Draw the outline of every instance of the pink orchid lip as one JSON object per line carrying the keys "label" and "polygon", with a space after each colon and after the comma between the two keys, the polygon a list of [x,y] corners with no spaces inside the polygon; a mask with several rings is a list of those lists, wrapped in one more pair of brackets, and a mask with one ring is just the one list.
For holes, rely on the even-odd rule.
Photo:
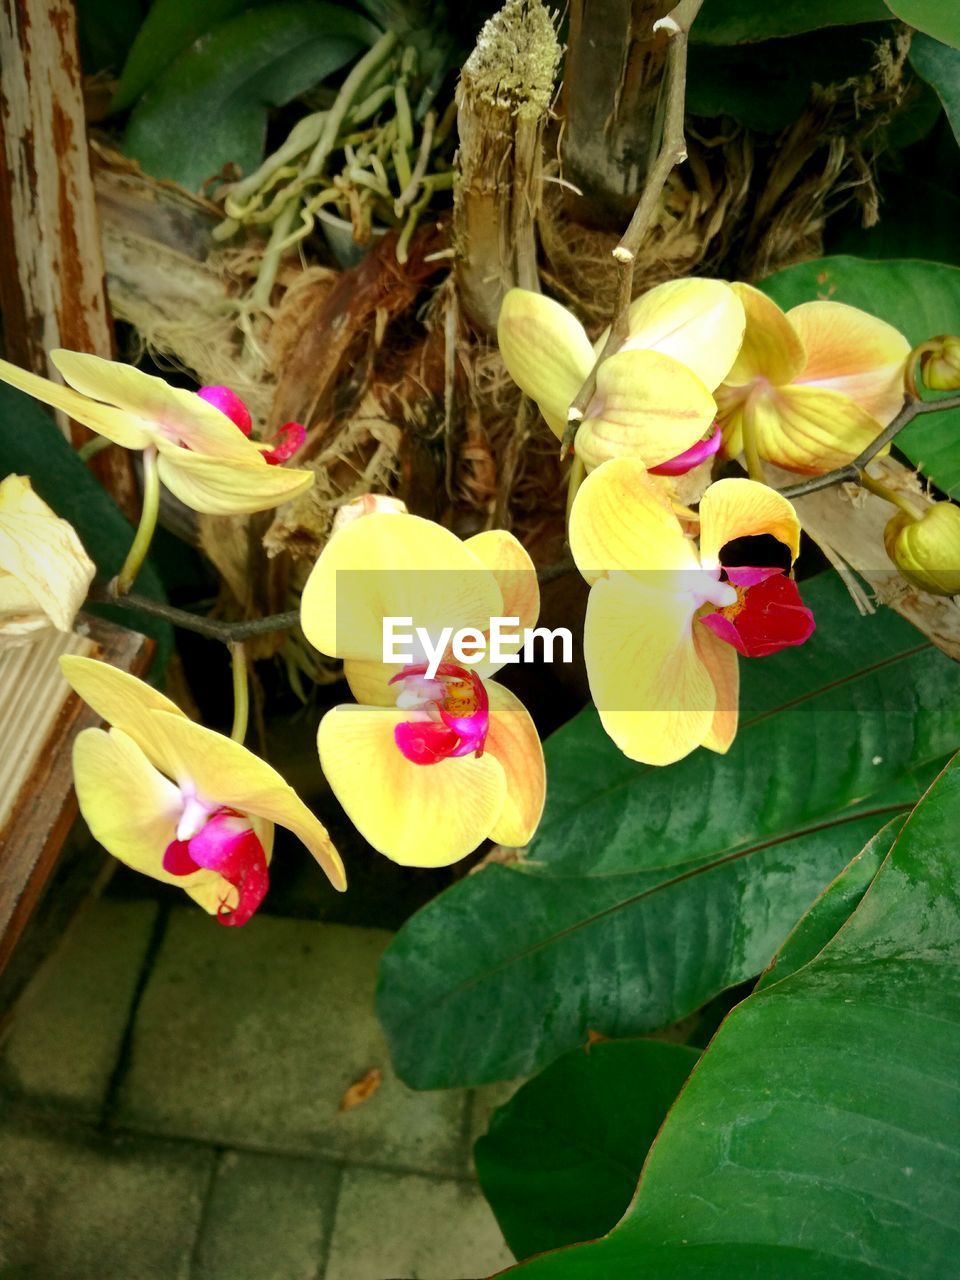
{"label": "pink orchid lip", "polygon": [[725,569],[726,578],[737,588],[739,598],[736,604],[702,617],[698,620],[719,638],[729,644],[745,657],[759,657],[768,656],[786,647],[798,646],[808,640],[816,628],[812,611],[803,604],[796,583],[779,568],[744,567]]}
{"label": "pink orchid lip", "polygon": [[270,441],[272,447],[264,453],[264,457],[268,464],[277,465],[287,461],[302,447],[306,436],[306,428],[298,422],[288,422],[279,428]]}
{"label": "pink orchid lip", "polygon": [[[456,683],[468,686],[467,699],[475,705],[468,715],[455,715],[445,703],[457,696],[453,692],[442,700],[430,699],[421,710],[412,710],[410,719],[394,727],[394,738],[402,754],[414,764],[434,764],[441,760],[474,754],[479,757],[483,752],[489,727],[489,700],[481,679],[475,673],[450,663],[440,663],[434,678],[442,687]],[[390,680],[390,684],[426,676],[427,664],[406,666]]]}
{"label": "pink orchid lip", "polygon": [[722,442],[722,430],[717,426],[710,437],[697,443],[678,455],[656,466],[647,468],[650,474],[671,476],[684,474],[718,452]]}
{"label": "pink orchid lip", "polygon": [[251,416],[243,400],[231,388],[221,385],[202,386],[196,394],[221,412],[232,421],[245,436],[250,437],[252,429],[252,421]]}
{"label": "pink orchid lip", "polygon": [[174,840],[167,846],[163,858],[163,868],[172,875],[185,876],[201,869],[215,870],[238,891],[238,905],[230,910],[223,902],[217,916],[219,923],[230,926],[241,926],[249,921],[260,905],[268,889],[269,878],[264,849],[246,817],[234,810],[223,808],[215,812],[197,834],[189,840]]}

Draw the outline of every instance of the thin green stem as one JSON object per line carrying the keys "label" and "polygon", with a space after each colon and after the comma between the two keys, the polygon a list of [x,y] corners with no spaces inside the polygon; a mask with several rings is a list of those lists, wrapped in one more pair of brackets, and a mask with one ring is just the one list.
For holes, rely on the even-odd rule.
{"label": "thin green stem", "polygon": [[877,496],[898,507],[913,520],[918,520],[922,518],[924,513],[918,506],[910,502],[907,497],[872,477],[864,471],[859,475],[859,483]]}
{"label": "thin green stem", "polygon": [[83,444],[77,449],[77,456],[84,463],[88,462],[113,444],[113,441],[101,436],[95,436]]}
{"label": "thin green stem", "polygon": [[231,623],[198,615],[132,592],[118,599],[110,588],[93,587],[88,597],[91,602],[109,604],[163,620],[181,629],[227,644],[256,636],[291,630],[299,624],[299,610]]}
{"label": "thin green stem", "polygon": [[143,450],[143,496],[140,520],[136,534],[123,565],[112,585],[115,595],[124,596],[130,591],[147,556],[156,528],[159,510],[160,487],[157,448],[150,446]]}
{"label": "thin green stem", "polygon": [[581,458],[574,454],[568,478],[565,513],[565,524],[568,531],[574,502],[579,489],[585,478],[585,467]]}
{"label": "thin green stem", "polygon": [[232,740],[242,744],[246,736],[249,714],[249,676],[245,645],[242,641],[231,641],[228,645],[231,657],[234,703],[234,718],[231,733]]}

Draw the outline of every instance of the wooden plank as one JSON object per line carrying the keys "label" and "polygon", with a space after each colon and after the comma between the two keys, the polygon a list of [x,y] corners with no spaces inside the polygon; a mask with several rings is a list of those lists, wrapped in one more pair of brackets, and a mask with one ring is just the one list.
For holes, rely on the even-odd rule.
{"label": "wooden plank", "polygon": [[[100,718],[64,685],[54,694],[53,713],[48,716],[49,729],[0,833],[0,973],[5,967],[52,871],[78,811],[72,781],[72,745],[80,730],[101,724]],[[82,615],[81,626],[90,642],[88,653],[134,674],[143,674],[153,650],[153,642],[143,635]]]}
{"label": "wooden plank", "polygon": [[[0,306],[3,312],[6,354],[10,360],[45,376],[59,377],[48,362],[48,351],[61,346],[110,358],[114,350],[104,284],[104,268],[87,142],[73,0],[0,0],[0,136]],[[137,512],[137,490],[131,456],[113,447],[97,458],[94,469],[129,516]],[[61,424],[76,445],[92,435],[78,424]]]}

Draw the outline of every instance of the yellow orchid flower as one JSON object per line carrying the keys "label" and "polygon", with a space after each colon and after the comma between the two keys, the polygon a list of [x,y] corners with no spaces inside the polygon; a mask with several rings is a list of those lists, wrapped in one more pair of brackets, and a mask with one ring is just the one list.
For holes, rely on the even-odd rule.
{"label": "yellow orchid flower", "polygon": [[251,418],[241,400],[225,387],[204,388],[200,394],[169,386],[165,381],[127,365],[76,352],[55,349],[49,357],[68,385],[63,386],[0,359],[0,379],[58,410],[112,442],[128,449],[157,450],[159,480],[186,505],[201,513],[217,515],[252,513],[272,508],[301,494],[314,483],[312,472],[268,465],[286,460],[303,439],[303,427],[286,423],[275,442],[261,446],[248,439]]}
{"label": "yellow orchid flower", "polygon": [[84,602],[96,569],[72,526],[60,517],[34,492],[29,477],[10,474],[0,484],[0,647],[11,647],[27,642],[35,633],[52,627],[64,632],[71,631],[76,614]]}
{"label": "yellow orchid flower", "polygon": [[732,286],[744,306],[747,322],[741,353],[716,393],[726,457],[735,457],[742,452],[784,468],[806,474],[821,474],[854,460],[898,413],[904,401],[904,366],[911,349],[907,339],[889,324],[850,305],[829,301],[803,303],[787,312],[754,287],[739,282]]}
{"label": "yellow orchid flower", "polygon": [[569,528],[571,549],[580,572],[591,584],[584,631],[584,650],[591,692],[605,730],[628,757],[649,764],[666,766],[702,745],[723,754],[736,734],[738,711],[738,653],[755,658],[805,641],[815,628],[811,612],[801,603],[795,584],[777,568],[727,567],[722,560],[723,548],[735,539],[769,533],[789,549],[791,564],[798,552],[800,526],[791,503],[766,486],[747,479],[723,479],[709,486],[701,500],[699,548],[687,537],[669,502],[636,459],[613,460],[586,477],[573,505]]}
{"label": "yellow orchid flower", "polygon": [[136,678],[105,663],[77,656],[63,656],[60,669],[71,686],[113,728],[83,730],[75,741],[73,759],[75,785],[80,808],[94,837],[116,858],[148,876],[180,887],[223,924],[242,925],[254,914],[266,891],[275,822],[300,838],[340,892],[347,887],[343,865],[323,826],[276,771],[240,744],[189,720],[173,702]]}
{"label": "yellow orchid flower", "polygon": [[[691,278],[662,283],[636,299],[630,307],[628,339],[598,369],[596,390],[577,433],[574,449],[588,471],[614,457],[637,457],[655,474],[682,474],[717,451],[721,439],[714,426],[717,407],[711,394],[729,372],[740,348],[745,322],[742,305],[730,286],[721,281]],[[516,384],[537,403],[550,428],[562,439],[570,406],[594,366],[595,351],[579,321],[559,303],[530,291],[510,289],[503,302],[498,322],[498,340],[503,361]]]}
{"label": "yellow orchid flower", "polygon": [[[512,847],[527,844],[539,822],[545,794],[544,760],[539,738],[528,712],[511,692],[489,679],[501,665],[479,658],[492,618],[518,618],[519,628],[532,627],[539,613],[539,591],[532,562],[518,541],[506,531],[488,531],[462,541],[438,524],[409,514],[381,511],[349,521],[333,534],[314,567],[303,591],[301,622],[306,637],[320,652],[344,659],[345,676],[359,705],[337,706],[324,716],[317,735],[321,767],[351,821],[372,846],[399,864],[437,868],[460,860],[487,838]],[[446,649],[432,677],[427,662],[383,663],[384,618],[410,618],[409,632],[422,627],[439,650],[444,629],[476,628],[478,660],[467,667],[454,662]]]}

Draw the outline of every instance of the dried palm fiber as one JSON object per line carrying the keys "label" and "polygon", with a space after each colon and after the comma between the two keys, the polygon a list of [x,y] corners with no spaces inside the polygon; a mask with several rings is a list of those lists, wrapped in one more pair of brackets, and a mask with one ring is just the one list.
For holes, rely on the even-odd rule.
{"label": "dried palm fiber", "polygon": [[541,199],[542,136],[549,114],[561,52],[553,17],[540,0],[510,0],[484,24],[471,55],[464,64],[456,96],[459,142],[454,200],[454,240],[457,251],[455,270],[460,306],[473,325],[483,333],[493,333],[504,293],[516,283],[528,289],[538,289],[535,222]]}
{"label": "dried palm fiber", "polygon": [[[899,39],[878,44],[874,69],[841,85],[813,88],[808,108],[795,123],[775,136],[757,134],[730,122],[724,132],[706,134],[707,122],[687,121],[688,163],[673,171],[664,189],[653,227],[637,258],[634,281],[638,294],[664,280],[696,272],[750,280],[822,253],[822,233],[827,216],[852,199],[860,203],[864,225],[873,225],[879,215],[871,165],[884,144],[884,128],[905,100],[904,62],[909,42]],[[570,221],[556,166],[550,166],[538,225],[545,261],[540,273],[545,286],[573,308],[595,333],[608,321],[615,297],[617,268],[610,254],[618,236]]]}

